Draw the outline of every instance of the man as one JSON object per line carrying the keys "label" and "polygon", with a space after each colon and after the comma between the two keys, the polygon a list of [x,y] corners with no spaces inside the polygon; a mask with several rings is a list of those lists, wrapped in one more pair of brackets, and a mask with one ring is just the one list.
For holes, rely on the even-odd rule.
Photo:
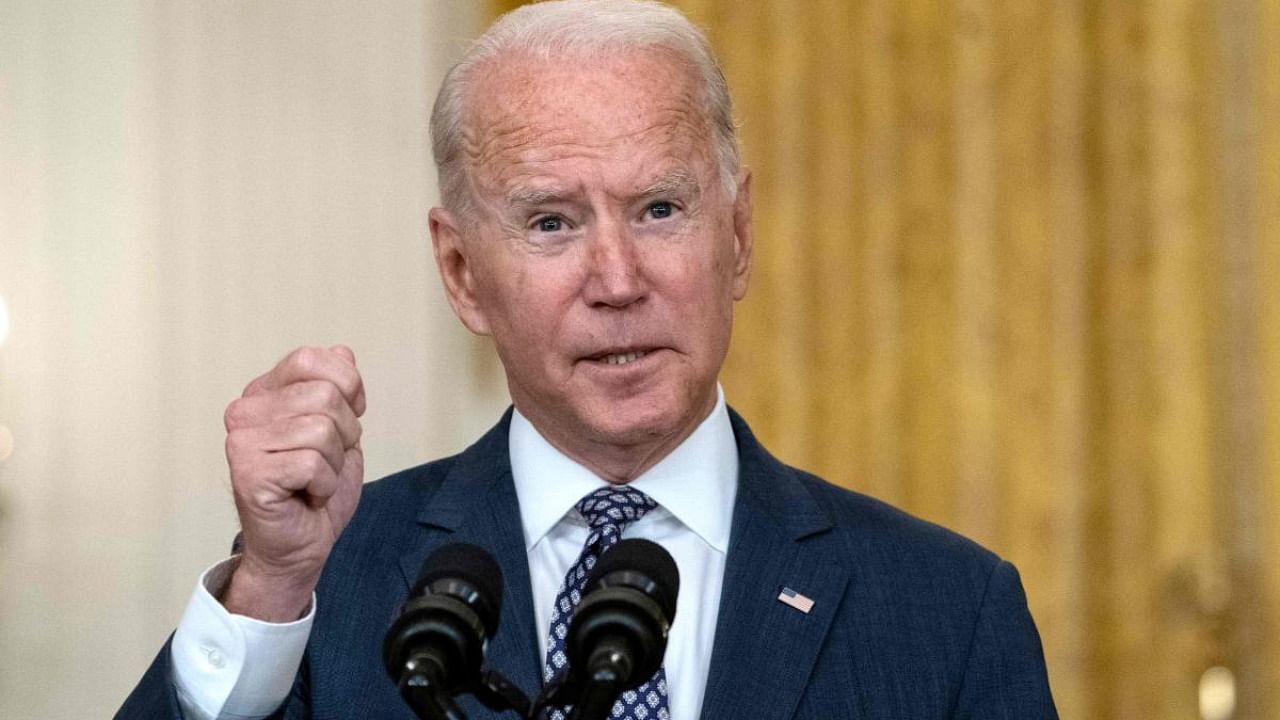
{"label": "man", "polygon": [[[716,380],[728,348],[733,306],[747,291],[752,249],[750,175],[740,167],[728,91],[703,36],[673,9],[639,0],[566,0],[522,8],[496,23],[448,75],[433,112],[432,135],[444,202],[429,215],[436,259],[452,308],[468,329],[494,338],[515,408],[468,451],[361,488],[363,389],[352,352],[344,347],[296,350],[249,386],[226,410],[227,453],[243,534],[243,552],[207,573],[173,639],[119,713],[125,717],[412,717],[380,665],[380,642],[423,557],[446,542],[471,541],[495,554],[507,580],[500,628],[489,643],[487,661],[530,693],[563,666],[556,637],[571,611],[575,565],[600,556],[619,535],[650,537],[676,558],[683,584],[664,666],[637,694],[615,704],[614,717],[733,718],[1055,718],[1038,639],[1014,568],[966,540],[776,462],[723,402]],[[629,522],[603,526],[593,502],[625,503]],[[492,715],[468,703],[472,718]]]}

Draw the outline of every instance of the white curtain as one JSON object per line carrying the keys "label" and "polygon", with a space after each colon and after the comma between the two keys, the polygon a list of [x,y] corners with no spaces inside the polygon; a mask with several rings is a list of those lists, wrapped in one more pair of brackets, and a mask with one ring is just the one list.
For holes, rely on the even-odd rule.
{"label": "white curtain", "polygon": [[484,343],[466,335],[447,310],[432,263],[425,219],[436,194],[425,129],[430,103],[449,58],[480,21],[470,0],[406,2],[189,2],[5,0],[0,5],[0,295],[8,304],[12,328],[0,352],[0,424],[13,431],[13,453],[0,463],[0,718],[109,718],[169,634],[201,569],[223,556],[236,527],[222,454],[221,411],[246,383],[295,345],[346,343],[354,348],[368,387],[365,443],[370,478],[459,449],[494,420],[506,401],[504,382]]}

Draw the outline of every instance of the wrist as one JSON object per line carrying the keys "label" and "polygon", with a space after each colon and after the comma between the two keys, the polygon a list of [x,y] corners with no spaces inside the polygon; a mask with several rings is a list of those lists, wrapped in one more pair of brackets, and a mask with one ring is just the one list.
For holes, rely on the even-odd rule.
{"label": "wrist", "polygon": [[289,623],[304,617],[309,610],[319,573],[297,573],[273,572],[262,567],[245,556],[233,572],[229,581],[216,598],[229,612],[269,623]]}

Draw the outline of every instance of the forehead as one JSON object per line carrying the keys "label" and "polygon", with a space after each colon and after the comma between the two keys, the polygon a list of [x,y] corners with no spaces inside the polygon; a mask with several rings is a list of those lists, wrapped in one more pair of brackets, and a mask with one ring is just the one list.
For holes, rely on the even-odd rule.
{"label": "forehead", "polygon": [[501,183],[513,169],[543,166],[563,158],[592,158],[605,160],[652,161],[681,158],[687,163],[711,157],[711,135],[690,69],[670,52],[662,49],[637,49],[594,54],[590,56],[547,59],[509,54],[496,58],[477,72],[462,133],[467,165]]}

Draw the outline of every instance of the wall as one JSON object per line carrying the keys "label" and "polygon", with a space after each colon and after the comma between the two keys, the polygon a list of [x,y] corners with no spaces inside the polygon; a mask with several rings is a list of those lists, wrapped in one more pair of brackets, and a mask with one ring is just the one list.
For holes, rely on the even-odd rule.
{"label": "wall", "polygon": [[110,717],[171,630],[201,569],[223,556],[236,527],[222,455],[221,410],[245,385],[295,345],[344,342],[355,348],[369,391],[365,444],[369,478],[460,448],[496,418],[506,391],[480,343],[466,335],[445,306],[430,255],[425,215],[435,195],[426,137],[427,111],[447,59],[475,29],[474,4],[466,0],[388,3],[279,1],[271,3],[8,0],[0,8],[0,294],[9,306],[12,329],[0,352],[0,424],[12,430],[14,453],[0,465],[0,718]]}

